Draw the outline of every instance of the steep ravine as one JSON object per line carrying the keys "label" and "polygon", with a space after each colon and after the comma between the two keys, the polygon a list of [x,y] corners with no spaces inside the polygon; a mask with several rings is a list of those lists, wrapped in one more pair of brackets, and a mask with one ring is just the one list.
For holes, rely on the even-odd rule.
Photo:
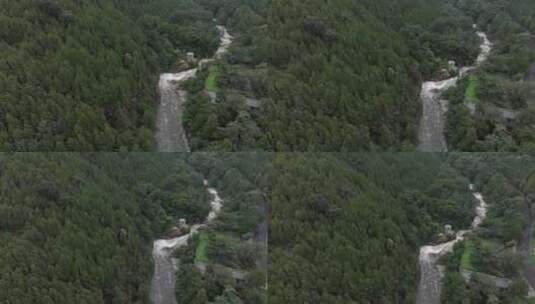
{"label": "steep ravine", "polygon": [[178,261],[173,258],[173,252],[180,247],[187,245],[192,236],[198,233],[199,229],[206,226],[214,220],[219,214],[221,210],[223,202],[215,188],[208,187],[208,183],[205,179],[204,183],[212,197],[211,203],[211,209],[204,223],[193,225],[189,233],[180,237],[169,239],[161,239],[154,241],[153,246],[154,273],[152,278],[150,295],[152,304],[176,304],[175,291],[175,274],[178,268]]}
{"label": "steep ravine", "polygon": [[422,88],[420,98],[422,102],[423,112],[421,117],[418,137],[419,141],[418,150],[424,152],[447,152],[448,148],[444,133],[445,121],[445,115],[448,109],[448,101],[441,98],[442,94],[447,90],[457,84],[458,80],[465,76],[468,72],[476,68],[487,60],[492,48],[492,44],[485,33],[478,31],[477,34],[482,40],[480,47],[480,53],[476,61],[475,66],[464,67],[460,68],[457,76],[447,79],[439,81],[430,81],[422,83]]}
{"label": "steep ravine", "polygon": [[216,26],[220,33],[220,45],[213,58],[200,60],[197,67],[189,70],[183,71],[179,73],[167,73],[160,75],[159,85],[160,99],[160,104],[157,113],[156,128],[157,126],[156,136],[157,150],[160,152],[189,152],[190,150],[183,124],[182,118],[183,108],[187,97],[186,91],[180,89],[180,83],[196,76],[197,71],[205,64],[219,58],[226,53],[231,43],[233,38],[224,26]]}
{"label": "steep ravine", "polygon": [[463,240],[467,234],[478,229],[478,228],[485,218],[487,213],[487,205],[483,198],[482,194],[474,191],[474,186],[470,185],[469,187],[477,201],[476,211],[476,215],[472,223],[471,229],[458,231],[455,238],[448,242],[436,245],[427,245],[420,248],[419,262],[420,264],[420,280],[418,288],[416,304],[440,304],[441,288],[441,282],[443,275],[443,271],[442,266],[438,265],[439,258],[452,251],[455,244]]}

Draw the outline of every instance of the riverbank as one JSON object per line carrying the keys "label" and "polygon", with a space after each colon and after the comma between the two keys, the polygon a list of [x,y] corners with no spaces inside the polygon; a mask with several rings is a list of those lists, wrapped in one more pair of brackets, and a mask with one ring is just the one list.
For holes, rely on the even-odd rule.
{"label": "riverbank", "polygon": [[477,202],[475,209],[476,213],[470,230],[461,230],[457,232],[454,239],[448,242],[436,245],[427,245],[420,248],[419,262],[420,264],[420,280],[417,293],[417,304],[439,304],[441,297],[442,283],[441,281],[444,275],[444,270],[442,266],[438,264],[441,257],[451,252],[457,243],[464,240],[467,235],[477,230],[485,218],[487,213],[488,206],[481,193],[475,191],[474,185],[470,184],[469,188]]}
{"label": "riverbank", "polygon": [[455,86],[459,80],[466,76],[470,72],[475,69],[487,60],[492,48],[492,44],[484,32],[478,31],[475,33],[481,38],[480,51],[474,66],[463,67],[459,69],[457,76],[443,80],[437,81],[428,81],[423,83],[420,96],[422,103],[422,116],[420,122],[418,137],[419,141],[418,150],[424,152],[448,152],[448,146],[445,135],[446,118],[446,114],[448,110],[448,100],[442,98],[442,94],[449,89]]}
{"label": "riverbank", "polygon": [[205,179],[204,184],[213,199],[210,201],[211,209],[204,223],[193,225],[188,234],[179,237],[168,239],[161,239],[154,241],[153,246],[154,273],[151,285],[151,298],[152,304],[172,304],[176,303],[175,288],[176,279],[175,274],[178,269],[178,261],[173,257],[173,253],[179,248],[187,245],[191,238],[217,218],[221,210],[223,202],[215,188],[208,187],[208,183]]}
{"label": "riverbank", "polygon": [[160,104],[158,110],[156,123],[157,129],[156,136],[157,150],[161,152],[190,152],[190,149],[186,132],[183,125],[183,119],[184,105],[187,100],[187,92],[180,88],[181,83],[195,77],[199,69],[201,69],[208,63],[221,58],[227,51],[232,42],[233,38],[224,26],[216,25],[220,35],[220,44],[213,57],[199,60],[196,67],[177,73],[167,73],[160,75],[159,87],[160,97]]}

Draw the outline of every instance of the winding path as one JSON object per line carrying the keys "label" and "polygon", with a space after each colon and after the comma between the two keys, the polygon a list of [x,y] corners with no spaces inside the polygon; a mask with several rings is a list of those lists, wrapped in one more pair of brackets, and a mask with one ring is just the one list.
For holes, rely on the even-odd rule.
{"label": "winding path", "polygon": [[474,219],[470,230],[457,231],[456,238],[451,241],[437,245],[427,245],[420,248],[419,262],[420,264],[420,280],[418,288],[416,304],[440,304],[441,290],[441,281],[444,274],[442,266],[438,265],[439,258],[452,251],[455,244],[463,240],[468,233],[472,232],[478,228],[486,216],[487,212],[487,205],[483,198],[482,194],[474,190],[472,183],[469,187],[478,203],[476,207],[476,215]]}
{"label": "winding path", "polygon": [[199,60],[198,67],[178,73],[165,73],[160,76],[159,85],[160,99],[160,104],[157,113],[156,127],[157,127],[156,137],[157,149],[160,152],[189,152],[190,150],[183,124],[182,115],[184,105],[187,99],[187,92],[178,88],[181,83],[196,76],[198,69],[203,67],[204,64],[220,58],[226,53],[231,43],[233,38],[228,32],[226,28],[218,25],[217,28],[220,33],[220,45],[213,58]]}
{"label": "winding path", "polygon": [[492,44],[485,33],[478,31],[477,34],[482,40],[480,47],[480,53],[476,61],[476,66],[462,67],[459,71],[458,76],[440,81],[429,81],[423,83],[420,97],[423,107],[423,113],[420,121],[419,134],[418,133],[419,143],[418,150],[424,152],[447,152],[448,148],[444,134],[445,122],[445,118],[448,108],[448,101],[441,98],[442,93],[457,84],[458,80],[465,76],[468,72],[476,68],[487,60],[492,48]]}
{"label": "winding path", "polygon": [[176,304],[175,289],[175,281],[176,283],[175,273],[178,268],[178,260],[173,258],[172,255],[177,249],[188,244],[188,241],[203,227],[205,227],[215,219],[220,213],[222,206],[222,199],[220,198],[216,189],[208,187],[208,183],[205,179],[204,183],[208,192],[212,195],[211,206],[211,210],[208,215],[206,221],[202,224],[193,225],[189,234],[177,238],[156,240],[153,244],[153,248],[154,272],[151,284],[151,290],[150,295],[152,304]]}

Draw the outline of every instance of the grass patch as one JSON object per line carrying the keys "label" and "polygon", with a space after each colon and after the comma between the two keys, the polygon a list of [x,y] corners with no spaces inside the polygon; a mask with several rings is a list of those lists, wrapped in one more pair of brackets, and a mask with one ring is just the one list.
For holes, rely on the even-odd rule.
{"label": "grass patch", "polygon": [[479,101],[476,91],[477,83],[478,80],[476,76],[470,75],[468,81],[469,79],[469,82],[465,92],[465,97],[468,101],[472,102],[476,102]]}
{"label": "grass patch", "polygon": [[217,78],[219,74],[219,71],[217,67],[215,66],[211,66],[210,69],[209,74],[205,81],[205,89],[209,91],[216,92],[217,92],[218,89],[217,84]]}
{"label": "grass patch", "polygon": [[206,263],[209,261],[207,254],[207,249],[209,240],[208,235],[207,233],[201,232],[199,236],[199,241],[196,250],[195,258],[195,262],[199,262]]}
{"label": "grass patch", "polygon": [[463,256],[462,254],[461,261],[461,268],[469,270],[474,270],[471,259],[472,253],[473,253],[475,249],[473,244],[470,240],[466,240],[465,242]]}

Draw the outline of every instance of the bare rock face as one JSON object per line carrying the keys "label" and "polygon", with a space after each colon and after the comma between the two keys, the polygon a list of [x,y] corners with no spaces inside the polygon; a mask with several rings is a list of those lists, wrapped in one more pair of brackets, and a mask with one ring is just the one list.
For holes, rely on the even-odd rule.
{"label": "bare rock face", "polygon": [[527,81],[535,81],[535,63],[531,64],[526,74],[525,75],[524,80]]}

